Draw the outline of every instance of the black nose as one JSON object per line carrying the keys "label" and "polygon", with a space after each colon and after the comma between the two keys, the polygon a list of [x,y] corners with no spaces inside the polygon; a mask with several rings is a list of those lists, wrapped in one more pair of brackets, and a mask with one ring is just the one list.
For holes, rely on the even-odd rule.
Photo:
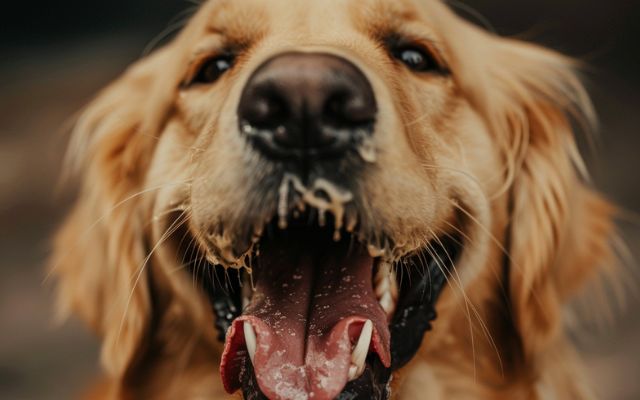
{"label": "black nose", "polygon": [[247,83],[242,94],[238,112],[241,131],[247,135],[255,146],[266,155],[274,158],[340,157],[372,134],[377,112],[377,107],[372,87],[366,77],[355,65],[340,57],[328,54],[291,52],[282,54],[268,60],[255,71]]}

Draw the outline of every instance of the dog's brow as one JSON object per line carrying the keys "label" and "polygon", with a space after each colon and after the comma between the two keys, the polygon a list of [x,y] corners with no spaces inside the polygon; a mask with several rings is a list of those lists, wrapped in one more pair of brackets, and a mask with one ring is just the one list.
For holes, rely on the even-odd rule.
{"label": "dog's brow", "polygon": [[406,24],[412,24],[420,21],[417,10],[404,4],[381,2],[376,2],[363,7],[357,17],[356,24],[361,26],[369,35],[369,36],[380,40],[403,31]]}
{"label": "dog's brow", "polygon": [[[267,27],[265,11],[259,4],[253,4],[252,2],[232,1],[224,1],[214,7],[210,8],[206,16],[206,24],[204,28],[204,33],[212,35],[216,35],[223,38],[225,42],[234,47],[244,47],[254,39],[261,36]],[[251,24],[241,23],[247,20],[251,20]]]}
{"label": "dog's brow", "polygon": [[253,40],[253,38],[259,35],[256,33],[240,32],[213,24],[207,26],[206,35],[212,39],[207,40],[208,44],[206,45],[201,45],[193,55],[197,57],[203,53],[211,52],[212,47],[219,50],[240,50],[248,47]]}

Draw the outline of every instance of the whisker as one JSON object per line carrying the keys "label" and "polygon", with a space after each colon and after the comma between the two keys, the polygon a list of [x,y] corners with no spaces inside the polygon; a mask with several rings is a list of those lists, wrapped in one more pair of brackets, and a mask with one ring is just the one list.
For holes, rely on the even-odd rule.
{"label": "whisker", "polygon": [[194,5],[180,12],[169,22],[168,26],[153,39],[149,43],[144,49],[142,53],[142,57],[148,56],[161,42],[172,34],[184,27],[188,21],[199,8],[200,4],[193,1],[188,1]]}
{"label": "whisker", "polygon": [[[457,173],[468,179],[472,182],[481,193],[483,192],[483,187],[481,182],[475,177],[468,172],[463,170],[451,167],[445,166],[441,166],[421,163],[421,167],[430,169],[438,171],[447,171]],[[498,198],[503,193],[503,189],[494,194],[488,197],[489,201]],[[501,176],[502,171],[497,171],[501,173],[496,173],[495,176]]]}
{"label": "whisker", "polygon": [[181,214],[171,225],[161,237],[154,246],[146,257],[135,275],[135,280],[132,288],[126,302],[124,311],[121,320],[116,339],[116,343],[118,342],[123,328],[130,304],[132,298],[136,288],[141,278],[147,264],[154,253],[178,228],[180,224],[184,223],[187,217],[187,213],[185,209]]}
{"label": "whisker", "polygon": [[152,216],[150,220],[145,223],[144,226],[146,228],[150,227],[153,223],[157,221],[163,217],[179,211],[184,211],[189,210],[189,208],[185,208],[181,206],[177,206],[179,207],[170,208]]}
{"label": "whisker", "polygon": [[[459,210],[463,213],[482,230],[501,251],[508,261],[511,268],[512,267],[522,271],[524,268],[512,258],[511,254],[493,234],[474,216],[470,212],[453,200],[449,199],[450,202]],[[533,286],[531,289],[531,294],[533,298],[538,304],[542,304],[541,298]],[[508,294],[506,288],[501,284],[503,296],[508,299]],[[498,279],[499,283],[501,281],[494,271],[494,276]]]}
{"label": "whisker", "polygon": [[60,260],[51,267],[44,278],[41,284],[46,284],[50,278],[58,269],[61,263],[82,244],[86,243],[90,238],[89,234],[102,222],[119,208],[129,202],[149,193],[169,187],[182,185],[191,183],[193,179],[189,179],[184,181],[164,183],[163,184],[145,189],[130,195],[117,203],[111,207],[96,220],[88,226],[86,230],[79,235],[80,240],[71,246],[64,256],[60,257]]}
{"label": "whisker", "polygon": [[[504,300],[508,301],[508,293],[507,289],[504,285],[503,281],[496,271],[493,267],[491,270],[494,277],[498,283],[501,294]],[[444,223],[454,230],[459,235],[468,243],[472,243],[471,237],[465,232],[458,227],[445,220]],[[447,236],[455,240],[451,235],[447,233],[446,236]]]}
{"label": "whisker", "polygon": [[[203,148],[191,146],[187,146],[179,144],[171,144],[176,148],[178,148],[186,150],[190,150],[197,153],[201,153],[207,151]],[[149,137],[158,141],[159,141],[163,138],[160,136],[147,133],[140,133],[141,136],[144,136]]]}
{"label": "whisker", "polygon": [[430,243],[427,242],[425,248],[428,252],[445,278],[449,286],[452,287],[451,280],[452,278],[464,301],[465,311],[468,323],[471,343],[474,372],[474,379],[476,379],[477,372],[476,363],[476,353],[475,338],[473,330],[473,323],[469,306],[470,305],[470,301],[466,294],[461,280],[455,268],[452,269],[456,276],[450,276],[444,268],[444,263]]}
{"label": "whisker", "polygon": [[467,210],[463,207],[457,202],[449,198],[450,203],[459,210],[463,213],[470,219],[481,229],[482,229],[485,234],[487,234],[494,243],[511,262],[514,262],[509,252],[495,236],[481,222]]}
{"label": "whisker", "polygon": [[487,18],[476,9],[461,1],[455,0],[447,0],[445,1],[453,7],[467,14],[478,22],[486,29],[492,33],[497,34],[497,30],[496,29]]}
{"label": "whisker", "polygon": [[[471,300],[469,300],[470,305],[473,312],[477,320],[480,325],[482,331],[489,342],[492,349],[495,353],[498,359],[500,370],[502,375],[504,375],[503,362],[496,343],[490,331],[488,326]],[[432,235],[438,243],[444,250],[450,265],[454,265],[454,261],[446,248],[440,239],[433,230],[429,229]],[[453,268],[458,276],[459,276],[457,269]],[[462,280],[459,278],[460,282]]]}

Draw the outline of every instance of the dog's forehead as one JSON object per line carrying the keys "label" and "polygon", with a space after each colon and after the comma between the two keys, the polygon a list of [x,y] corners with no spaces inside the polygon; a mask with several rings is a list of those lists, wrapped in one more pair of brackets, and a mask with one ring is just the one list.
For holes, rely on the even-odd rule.
{"label": "dog's forehead", "polygon": [[433,0],[209,0],[202,11],[201,19],[209,31],[222,32],[233,37],[253,34],[260,36],[269,33],[286,32],[290,37],[318,36],[323,34],[340,32],[344,35],[350,31],[388,30],[406,22],[426,22],[429,16],[425,11],[429,5],[435,3]]}

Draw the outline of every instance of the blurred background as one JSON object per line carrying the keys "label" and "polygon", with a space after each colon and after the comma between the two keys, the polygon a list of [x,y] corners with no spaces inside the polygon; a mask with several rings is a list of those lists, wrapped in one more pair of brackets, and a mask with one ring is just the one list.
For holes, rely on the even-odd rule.
{"label": "blurred background", "polygon": [[[194,10],[194,3],[183,0],[117,0],[103,1],[69,0],[62,2],[32,0],[2,5],[0,48],[0,399],[67,399],[76,397],[99,372],[97,365],[98,344],[76,320],[57,328],[52,324],[52,283],[45,282],[44,261],[47,255],[50,234],[59,223],[73,196],[73,189],[56,190],[65,141],[64,126],[74,114],[101,88],[121,73],[124,68],[165,36]],[[587,156],[596,185],[617,203],[634,212],[640,211],[640,56],[640,1],[616,0],[589,2],[582,0],[469,0],[465,5],[457,0],[451,3],[465,16],[502,34],[536,41],[587,61],[593,67],[587,74],[588,85],[601,118],[600,136],[595,152]],[[640,295],[631,295],[627,306],[609,326],[580,333],[578,343],[586,359],[590,378],[602,399],[623,400],[640,399]],[[640,227],[622,222],[622,230],[631,249],[639,258]]]}

